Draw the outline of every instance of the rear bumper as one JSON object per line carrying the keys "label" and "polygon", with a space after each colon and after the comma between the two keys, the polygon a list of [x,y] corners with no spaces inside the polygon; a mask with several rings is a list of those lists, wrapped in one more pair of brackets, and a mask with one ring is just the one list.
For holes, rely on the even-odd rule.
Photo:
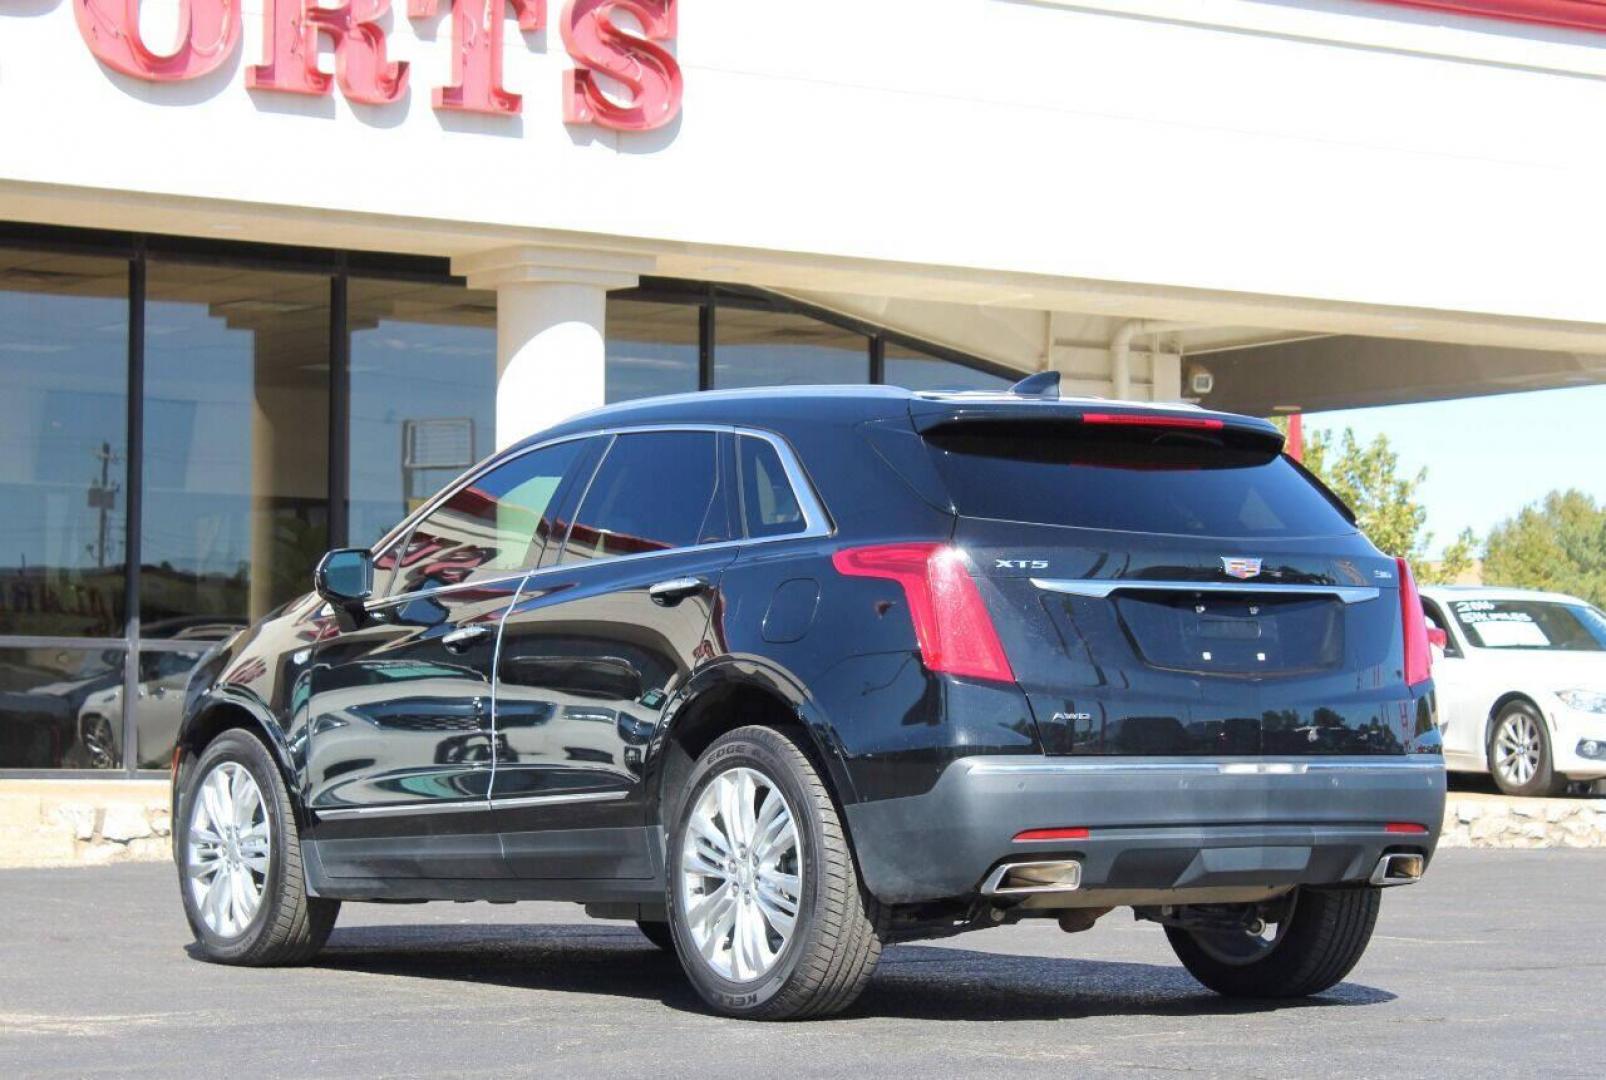
{"label": "rear bumper", "polygon": [[[999,863],[1065,858],[1081,862],[1081,898],[1092,903],[1101,889],[1117,904],[1121,895],[1154,891],[1365,882],[1385,852],[1409,850],[1430,857],[1439,837],[1445,801],[1445,765],[1437,755],[1276,759],[973,757],[954,761],[927,794],[849,806],[846,814],[866,887],[883,902],[901,903],[972,897]],[[1086,839],[1017,842],[1014,837],[1026,829],[1087,828]],[[1389,832],[1389,822],[1423,826],[1424,833]]]}

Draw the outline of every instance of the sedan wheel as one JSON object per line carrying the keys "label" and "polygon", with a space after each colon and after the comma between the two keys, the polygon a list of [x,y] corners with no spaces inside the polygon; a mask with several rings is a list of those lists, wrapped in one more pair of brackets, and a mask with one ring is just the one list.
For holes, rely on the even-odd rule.
{"label": "sedan wheel", "polygon": [[1508,704],[1499,714],[1490,737],[1488,756],[1491,772],[1497,786],[1506,794],[1522,796],[1545,796],[1559,794],[1566,786],[1566,777],[1554,774],[1549,739],[1541,716],[1530,703],[1518,700]]}

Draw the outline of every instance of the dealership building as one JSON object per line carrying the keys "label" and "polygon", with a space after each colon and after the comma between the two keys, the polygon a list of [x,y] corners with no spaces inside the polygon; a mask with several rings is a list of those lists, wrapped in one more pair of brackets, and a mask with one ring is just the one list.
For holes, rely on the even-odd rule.
{"label": "dealership building", "polygon": [[170,755],[187,670],[205,647],[308,587],[311,564],[328,547],[367,544],[477,458],[577,411],[645,395],[766,385],[885,382],[920,389],[999,389],[1035,371],[1060,371],[1064,392],[1203,405],[1264,415],[1567,386],[1606,380],[1606,223],[1593,211],[1606,160],[1606,0],[494,0],[348,0],[25,0],[0,10],[0,772],[159,770]]}

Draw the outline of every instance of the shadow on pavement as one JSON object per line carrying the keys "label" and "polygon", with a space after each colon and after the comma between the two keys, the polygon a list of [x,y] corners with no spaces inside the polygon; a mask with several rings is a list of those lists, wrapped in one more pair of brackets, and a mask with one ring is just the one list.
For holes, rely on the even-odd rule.
{"label": "shadow on pavement", "polygon": [[[1315,998],[1291,1001],[1231,1001],[1204,990],[1180,966],[1002,954],[923,944],[890,946],[864,996],[846,1015],[999,1022],[1132,1015],[1180,1016],[1261,1013],[1279,1010],[1377,1004],[1395,999],[1394,993],[1346,982]],[[648,944],[634,928],[587,925],[504,926],[500,925],[438,926],[338,927],[315,966],[366,973],[654,1000],[677,1010],[707,1011],[680,971],[678,960]]]}

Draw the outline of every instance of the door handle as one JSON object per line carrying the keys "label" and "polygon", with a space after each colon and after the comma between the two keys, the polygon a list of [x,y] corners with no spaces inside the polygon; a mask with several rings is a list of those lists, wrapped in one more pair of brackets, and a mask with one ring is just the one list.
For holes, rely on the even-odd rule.
{"label": "door handle", "polygon": [[481,624],[476,624],[459,628],[448,633],[441,638],[441,643],[446,649],[455,653],[465,651],[474,644],[491,633],[491,627]]}
{"label": "door handle", "polygon": [[662,581],[651,585],[648,590],[649,595],[654,602],[662,606],[672,606],[689,596],[699,593],[708,587],[708,582],[700,577],[691,576]]}

